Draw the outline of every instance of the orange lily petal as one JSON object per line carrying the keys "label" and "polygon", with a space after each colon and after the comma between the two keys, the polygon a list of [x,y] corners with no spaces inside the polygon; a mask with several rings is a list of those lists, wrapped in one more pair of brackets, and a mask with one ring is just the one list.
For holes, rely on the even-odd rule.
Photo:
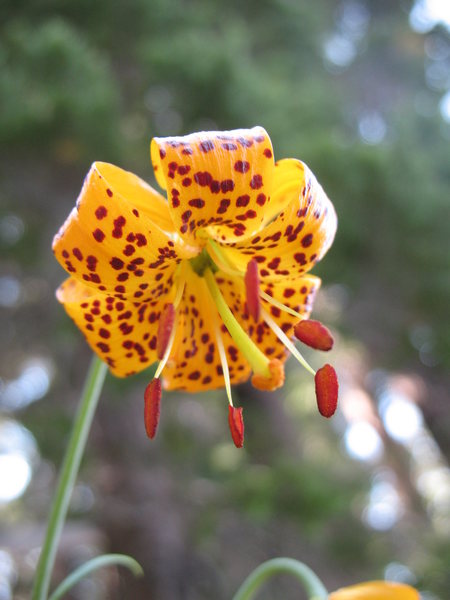
{"label": "orange lily petal", "polygon": [[164,388],[169,389],[181,389],[191,392],[220,388],[224,386],[223,372],[216,341],[216,323],[222,338],[229,367],[231,384],[241,383],[249,378],[251,371],[247,362],[235,344],[222,322],[213,303],[203,277],[198,276],[190,267],[187,271],[184,293],[178,309],[177,326],[173,347],[167,364],[163,372]]}
{"label": "orange lily petal", "polygon": [[272,146],[269,136],[263,128],[256,127],[250,130],[239,130],[224,132],[203,132],[182,137],[154,138],[151,144],[151,157],[158,184],[168,192],[169,206],[176,229],[180,234],[193,243],[196,232],[203,229],[205,236],[227,243],[248,237],[260,229],[264,219],[264,211],[269,202],[274,167]]}
{"label": "orange lily petal", "polygon": [[276,162],[274,173],[274,184],[271,203],[266,212],[267,220],[276,217],[260,231],[249,239],[221,248],[221,252],[234,267],[244,272],[250,258],[254,257],[258,264],[261,281],[279,281],[287,278],[294,279],[310,270],[326,253],[333,241],[337,225],[337,218],[332,204],[308,167],[300,161],[293,159],[286,159]]}
{"label": "orange lily petal", "polygon": [[337,590],[329,595],[329,600],[419,600],[419,593],[411,587],[407,585],[398,583],[393,583],[382,581],[374,581],[358,584]]}
{"label": "orange lily petal", "polygon": [[173,291],[153,301],[138,303],[117,298],[111,295],[99,292],[73,278],[69,278],[57,289],[57,298],[64,306],[67,312],[84,335],[92,350],[108,363],[112,372],[119,377],[124,377],[141,371],[157,360],[157,339],[158,323],[162,310],[173,294]]}
{"label": "orange lily petal", "polygon": [[56,258],[71,275],[95,290],[105,292],[121,298],[131,298],[141,301],[156,298],[167,293],[170,288],[176,265],[184,258],[190,258],[199,252],[199,248],[188,247],[173,231],[166,201],[153,189],[133,174],[106,163],[94,163],[85,180],[77,204],[54,239],[53,248]]}

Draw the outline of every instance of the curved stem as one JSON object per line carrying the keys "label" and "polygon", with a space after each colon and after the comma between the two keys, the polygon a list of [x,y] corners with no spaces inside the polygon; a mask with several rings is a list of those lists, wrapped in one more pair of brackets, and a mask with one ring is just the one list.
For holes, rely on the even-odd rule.
{"label": "curved stem", "polygon": [[100,556],[88,561],[79,567],[60,583],[51,595],[49,600],[58,600],[83,578],[87,576],[92,572],[100,568],[111,565],[121,565],[130,569],[136,577],[143,575],[143,570],[139,563],[134,559],[126,555],[116,554],[108,554]]}
{"label": "curved stem", "polygon": [[82,395],[64,460],[61,469],[60,476],[49,517],[45,539],[40,555],[36,573],[32,596],[32,600],[46,600],[60,536],[67,513],[70,500],[91,425],[108,366],[95,356],[92,360]]}
{"label": "curved stem", "polygon": [[232,600],[251,600],[256,592],[263,583],[274,575],[282,573],[290,574],[302,583],[309,596],[309,600],[326,600],[328,597],[328,592],[316,574],[308,567],[304,564],[296,560],[288,558],[276,558],[265,562],[260,565],[248,576],[234,596]]}

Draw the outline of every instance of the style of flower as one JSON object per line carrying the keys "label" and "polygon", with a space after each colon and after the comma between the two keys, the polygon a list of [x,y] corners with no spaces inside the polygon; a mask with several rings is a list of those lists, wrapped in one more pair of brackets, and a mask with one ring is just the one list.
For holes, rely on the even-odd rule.
{"label": "style of flower", "polygon": [[397,583],[392,583],[384,581],[374,581],[354,585],[337,590],[329,595],[329,600],[419,600],[419,593],[414,589],[408,585]]}
{"label": "style of flower", "polygon": [[138,177],[110,164],[95,162],[90,169],[74,209],[54,239],[53,251],[70,276],[57,291],[57,297],[85,336],[89,345],[119,377],[133,375],[159,360],[155,376],[145,392],[145,423],[149,438],[155,435],[159,417],[162,383],[165,389],[194,392],[225,387],[229,402],[229,425],[235,445],[242,446],[244,431],[242,408],[233,407],[230,385],[245,382],[252,375],[252,384],[259,389],[273,390],[284,384],[284,362],[290,353],[315,377],[319,411],[328,418],[336,409],[338,386],[335,370],[328,364],[315,373],[293,344],[293,336],[316,349],[328,350],[333,345],[330,333],[318,321],[307,321],[321,279],[308,273],[330,248],[338,224],[334,208],[308,167],[296,158],[274,161],[271,141],[263,127],[247,130],[196,133],[182,137],[154,138],[151,144],[151,157],[157,182],[167,193],[167,200]]}

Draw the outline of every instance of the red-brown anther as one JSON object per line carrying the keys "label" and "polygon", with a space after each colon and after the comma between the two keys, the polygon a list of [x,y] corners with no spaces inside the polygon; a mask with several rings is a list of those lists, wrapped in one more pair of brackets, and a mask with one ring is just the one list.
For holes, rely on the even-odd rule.
{"label": "red-brown anther", "polygon": [[228,421],[231,434],[234,443],[237,448],[242,448],[244,441],[244,432],[243,409],[242,407],[237,408],[229,405]]}
{"label": "red-brown anther", "polygon": [[167,304],[162,312],[159,323],[157,337],[157,356],[160,361],[163,358],[169,342],[173,327],[175,318],[175,309],[173,303]]}
{"label": "red-brown anther", "polygon": [[244,280],[246,289],[246,299],[249,313],[253,318],[255,322],[258,322],[260,317],[260,298],[259,293],[260,289],[259,282],[258,264],[255,259],[251,259],[248,264]]}
{"label": "red-brown anther", "polygon": [[155,377],[147,386],[144,393],[144,398],[145,402],[144,409],[144,415],[145,427],[147,435],[150,439],[154,438],[156,434],[160,415],[160,406],[162,393],[161,380]]}
{"label": "red-brown anther", "polygon": [[318,350],[329,351],[333,346],[334,340],[329,330],[321,323],[315,320],[302,320],[296,324],[294,328],[294,332],[297,339],[308,346]]}
{"label": "red-brown anther", "polygon": [[315,386],[317,403],[320,414],[329,419],[334,413],[336,411],[338,398],[338,388],[339,388],[337,376],[335,369],[330,364],[325,364],[322,368],[317,371],[315,377]]}

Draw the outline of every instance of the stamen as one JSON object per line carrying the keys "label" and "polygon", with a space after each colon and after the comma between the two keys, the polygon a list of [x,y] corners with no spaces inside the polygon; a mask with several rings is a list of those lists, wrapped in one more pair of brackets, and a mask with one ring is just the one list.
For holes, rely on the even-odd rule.
{"label": "stamen", "polygon": [[229,405],[228,418],[229,426],[232,438],[234,443],[237,448],[242,448],[244,443],[244,432],[243,409],[242,407],[237,408]]}
{"label": "stamen", "polygon": [[157,356],[160,361],[162,359],[166,351],[171,335],[175,319],[175,309],[173,304],[169,302],[165,307],[161,314],[158,328],[157,339]]}
{"label": "stamen", "polygon": [[259,278],[258,265],[256,259],[251,259],[248,264],[244,279],[246,291],[246,296],[247,306],[250,314],[253,318],[255,322],[259,322],[261,305],[260,304],[259,291],[260,285]]}
{"label": "stamen", "polygon": [[305,315],[302,315],[298,312],[280,302],[265,292],[260,290],[259,294],[261,298],[265,300],[272,305],[289,314],[298,318],[299,319],[303,319]]}
{"label": "stamen", "polygon": [[213,274],[209,268],[204,273],[204,278],[211,296],[220,315],[226,327],[234,341],[249,363],[255,373],[267,378],[271,377],[269,366],[269,360],[248,335],[236,319],[223,297],[218,285]]}
{"label": "stamen", "polygon": [[233,407],[233,403],[231,393],[231,388],[229,372],[228,364],[225,350],[221,334],[216,319],[215,322],[215,330],[216,340],[217,346],[222,368],[225,386],[228,399],[230,407]]}
{"label": "stamen", "polygon": [[147,436],[151,439],[155,437],[159,421],[160,413],[160,406],[162,393],[161,382],[159,378],[154,378],[147,386],[144,395],[144,399],[145,403],[144,408],[144,419]]}
{"label": "stamen", "polygon": [[261,313],[264,320],[269,326],[275,334],[291,353],[306,370],[308,370],[314,377],[316,373],[287,336],[263,308],[262,307]]}
{"label": "stamen", "polygon": [[339,388],[337,376],[335,369],[330,364],[325,364],[322,368],[318,370],[315,376],[315,384],[317,403],[320,414],[329,419],[334,413],[336,411],[338,398],[338,388]]}
{"label": "stamen", "polygon": [[295,336],[303,343],[315,349],[325,351],[329,351],[333,346],[334,341],[330,331],[321,322],[314,320],[302,320],[295,325],[294,330]]}
{"label": "stamen", "polygon": [[[185,284],[185,267],[183,266],[180,272],[180,280],[179,278],[178,286],[173,304],[174,312],[174,318],[171,330],[170,336],[165,347],[165,350],[155,373],[155,378],[159,378],[159,377],[165,366],[167,362],[170,355],[175,338],[177,324],[175,310],[178,306],[180,302],[183,295]],[[158,329],[158,341],[159,339],[159,327]],[[159,351],[158,353],[158,359],[159,357]],[[157,349],[158,352],[158,346]]]}

